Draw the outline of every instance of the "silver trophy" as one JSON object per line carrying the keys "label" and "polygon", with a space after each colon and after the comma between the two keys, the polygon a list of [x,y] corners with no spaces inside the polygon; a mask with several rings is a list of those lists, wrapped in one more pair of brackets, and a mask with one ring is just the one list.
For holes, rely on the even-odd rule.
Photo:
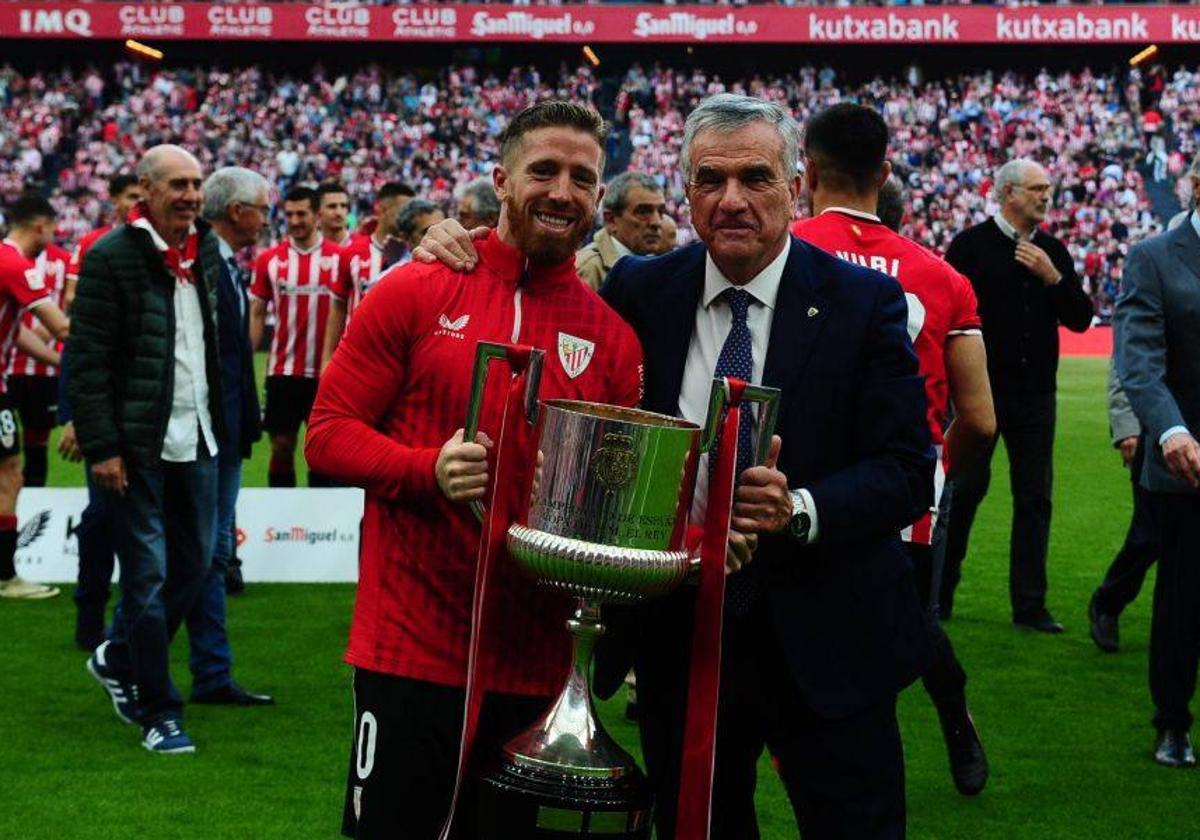
{"label": "silver trophy", "polygon": [[[500,770],[484,778],[483,821],[494,826],[494,836],[564,838],[602,834],[608,837],[648,838],[650,797],[645,781],[631,756],[613,741],[600,724],[591,697],[589,677],[593,648],[604,631],[599,608],[604,604],[634,604],[669,593],[685,581],[698,564],[684,544],[699,455],[714,450],[727,397],[726,381],[714,379],[705,430],[682,419],[629,408],[568,400],[535,401],[540,358],[531,372],[525,405],[527,420],[541,424],[536,437],[545,462],[525,523],[513,523],[506,532],[510,556],[541,586],[576,597],[576,610],[566,623],[573,642],[572,664],[563,689],[541,720],[503,745]],[[761,403],[756,463],[765,461],[776,419],[778,389],[748,385],[742,401]],[[505,356],[505,346],[480,341],[477,351],[473,395],[464,440],[474,440],[489,361]]]}

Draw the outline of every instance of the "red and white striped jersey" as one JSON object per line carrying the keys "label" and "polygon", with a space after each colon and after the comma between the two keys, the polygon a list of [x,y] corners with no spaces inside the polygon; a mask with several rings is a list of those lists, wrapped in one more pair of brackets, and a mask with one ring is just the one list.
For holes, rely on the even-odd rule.
{"label": "red and white striped jersey", "polygon": [[344,274],[339,291],[344,295],[347,301],[347,311],[346,318],[348,323],[354,311],[381,275],[384,265],[384,249],[376,243],[373,237],[357,237],[344,252]]}
{"label": "red and white striped jersey", "polygon": [[89,249],[98,241],[113,229],[113,225],[106,225],[90,232],[80,239],[69,261],[66,273],[67,279],[78,279],[83,259]]}
{"label": "red and white striped jersey", "polygon": [[[15,348],[16,339],[19,332],[21,310],[48,300],[44,281],[33,261],[29,260],[15,243],[7,239],[0,243],[0,360],[7,369]],[[0,382],[0,393],[7,392],[7,375]]]}
{"label": "red and white striped jersey", "polygon": [[343,255],[342,249],[323,239],[307,251],[301,250],[289,238],[263,252],[256,258],[250,292],[251,296],[274,307],[275,327],[268,360],[267,375],[314,378],[318,376],[330,301],[333,296],[342,297],[338,281]]}
{"label": "red and white striped jersey", "polygon": [[954,335],[979,334],[982,328],[971,283],[944,260],[918,244],[890,230],[873,215],[840,208],[830,208],[814,218],[799,221],[793,227],[793,233],[801,239],[844,260],[880,271],[895,278],[904,290],[908,306],[908,329],[925,383],[929,432],[939,454],[935,475],[935,496],[932,510],[901,533],[905,540],[929,545],[945,477],[944,450],[944,431],[949,403],[949,394],[944,353],[947,342]]}
{"label": "red and white striped jersey", "polygon": [[[67,269],[73,255],[52,242],[38,256],[35,261],[35,267],[42,279],[45,291],[49,297],[60,309],[64,308]],[[7,375],[36,376],[57,377],[59,372],[57,367],[41,362],[16,348],[7,367]],[[22,313],[21,324],[32,329],[36,328],[36,319],[32,311],[27,310]],[[51,338],[46,342],[48,347],[53,348],[57,346],[57,339]]]}

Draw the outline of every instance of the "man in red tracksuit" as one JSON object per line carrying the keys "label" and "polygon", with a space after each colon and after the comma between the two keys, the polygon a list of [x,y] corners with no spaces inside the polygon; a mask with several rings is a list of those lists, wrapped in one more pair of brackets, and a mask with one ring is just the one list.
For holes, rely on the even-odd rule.
{"label": "man in red tracksuit", "polygon": [[[342,830],[348,837],[435,839],[450,808],[461,736],[473,594],[480,530],[467,503],[484,498],[489,484],[489,447],[498,437],[505,390],[496,381],[486,394],[477,441],[462,441],[476,343],[481,340],[532,345],[547,352],[540,395],[634,406],[641,395],[641,349],[631,329],[577,278],[573,255],[591,224],[601,192],[604,127],[601,118],[582,106],[552,100],[517,114],[505,132],[494,181],[503,206],[498,228],[479,247],[479,266],[468,276],[437,265],[410,264],[387,271],[356,313],[320,384],[304,449],[311,468],[367,491],[359,583],[346,661],[353,665],[356,719]],[[496,613],[505,617],[492,642],[500,653],[485,679],[489,688],[476,741],[477,754],[489,753],[538,717],[561,684],[569,661],[565,599],[536,590],[509,567],[498,585]],[[474,792],[468,788],[460,797],[455,836],[474,836]]]}

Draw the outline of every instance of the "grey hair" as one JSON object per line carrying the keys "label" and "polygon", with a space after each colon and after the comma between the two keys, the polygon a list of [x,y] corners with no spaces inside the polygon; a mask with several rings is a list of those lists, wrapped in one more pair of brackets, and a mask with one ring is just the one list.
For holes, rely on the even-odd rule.
{"label": "grey hair", "polygon": [[193,154],[183,147],[173,144],[161,144],[151,148],[145,152],[136,167],[135,174],[140,179],[144,178],[152,182],[160,180],[164,159],[172,155],[180,154],[190,159],[198,168],[202,170],[200,162]]}
{"label": "grey hair", "polygon": [[499,217],[501,206],[491,179],[487,177],[482,177],[471,181],[463,189],[461,198],[470,200],[474,214],[481,219],[492,219],[494,224]]}
{"label": "grey hair", "polygon": [[1004,196],[1004,187],[1009,186],[1020,186],[1025,174],[1032,168],[1042,168],[1037,162],[1025,158],[1018,158],[1007,161],[995,172],[995,182],[993,188],[993,196],[999,202],[1003,202]]}
{"label": "grey hair", "polygon": [[766,122],[777,130],[783,142],[783,174],[790,179],[797,171],[799,156],[799,126],[790,114],[778,105],[765,100],[739,94],[723,93],[708,97],[688,116],[685,126],[681,156],[681,166],[685,180],[690,182],[692,174],[692,165],[690,157],[691,146],[698,134],[710,130],[726,133],[732,132],[758,121]]}
{"label": "grey hair", "polygon": [[415,198],[404,205],[397,215],[395,225],[398,232],[408,235],[414,232],[418,217],[441,210],[440,206],[433,202],[426,199]]}
{"label": "grey hair", "polygon": [[651,176],[642,172],[628,171],[615,176],[608,182],[602,203],[603,209],[617,215],[623,213],[626,207],[629,192],[632,187],[637,186],[661,194],[663,190],[659,183]]}
{"label": "grey hair", "polygon": [[206,220],[213,221],[225,218],[229,205],[234,203],[257,204],[261,196],[269,192],[269,182],[257,172],[241,167],[232,166],[221,168],[207,178],[203,186],[204,199],[202,209],[202,215]]}

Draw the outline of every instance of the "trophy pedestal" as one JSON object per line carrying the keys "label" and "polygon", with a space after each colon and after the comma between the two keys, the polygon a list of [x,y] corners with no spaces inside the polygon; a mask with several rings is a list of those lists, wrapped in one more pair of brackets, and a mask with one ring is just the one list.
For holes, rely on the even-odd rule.
{"label": "trophy pedestal", "polygon": [[601,836],[609,840],[649,840],[652,797],[646,779],[632,759],[600,726],[590,697],[588,676],[594,643],[604,631],[597,603],[582,598],[573,617],[566,623],[573,640],[573,664],[565,686],[553,705],[536,724],[504,745],[500,765],[481,779],[479,835],[482,840],[560,840]]}
{"label": "trophy pedestal", "polygon": [[609,840],[650,840],[652,797],[645,777],[635,766],[629,775],[614,780],[582,776],[565,776],[547,771],[517,766],[506,762],[483,778],[480,783],[479,840],[572,840],[579,838],[603,838]]}

